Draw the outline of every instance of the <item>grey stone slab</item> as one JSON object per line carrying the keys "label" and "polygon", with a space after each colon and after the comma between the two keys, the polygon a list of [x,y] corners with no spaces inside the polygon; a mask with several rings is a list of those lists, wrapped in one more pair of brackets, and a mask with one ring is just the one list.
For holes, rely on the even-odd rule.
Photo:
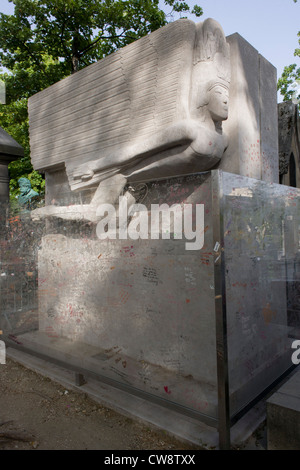
{"label": "grey stone slab", "polygon": [[299,187],[300,176],[299,165],[299,156],[300,152],[299,143],[299,131],[300,127],[299,106],[291,101],[289,101],[278,104],[278,121],[279,143],[279,168],[280,180],[282,184]]}
{"label": "grey stone slab", "polygon": [[277,100],[276,71],[273,65],[260,55],[256,49],[237,33],[227,37],[231,53],[231,81],[229,93],[230,97],[229,118],[223,124],[224,131],[230,136],[229,143],[220,163],[219,167],[225,171],[271,182],[278,182],[278,147]]}
{"label": "grey stone slab", "polygon": [[[58,181],[62,182],[62,191],[71,195],[72,191],[90,188],[98,203],[107,203],[107,197],[99,198],[109,185],[116,186],[109,202],[114,203],[127,182],[131,183],[157,178],[183,175],[210,170],[218,165],[221,170],[271,182],[278,182],[278,149],[276,69],[237,33],[226,38],[220,25],[212,18],[196,24],[186,19],[171,23],[39,93],[29,99],[29,110],[31,157],[34,168],[46,172],[46,203],[51,206],[59,189]],[[39,217],[59,213],[61,218],[64,208],[39,210]],[[89,222],[94,220],[87,204],[78,211],[85,212]],[[125,183],[120,186],[114,182],[119,175]],[[65,219],[71,219],[70,210],[65,209]]]}
{"label": "grey stone slab", "polygon": [[242,37],[236,33],[226,38],[230,45],[231,57],[230,107],[228,120],[223,124],[224,130],[230,136],[228,148],[227,148],[220,164],[220,168],[225,171],[259,179],[261,178],[260,137],[260,121],[259,71],[259,58],[258,51]]}
{"label": "grey stone slab", "polygon": [[299,390],[300,380],[300,371],[297,369],[292,375],[267,401],[267,430],[268,450],[300,450],[300,394]]}
{"label": "grey stone slab", "polygon": [[262,164],[261,175],[261,179],[268,182],[279,183],[279,168],[278,127],[277,122],[278,117],[277,100],[277,95],[274,91],[277,89],[277,71],[275,67],[261,55],[259,55],[259,69],[260,105],[260,149]]}
{"label": "grey stone slab", "polygon": [[281,413],[285,420],[288,428],[288,422],[287,417],[288,416],[284,417],[285,409],[289,410],[294,411],[298,421],[299,420],[300,404],[300,397],[296,396],[297,390],[293,389],[292,394],[287,393],[283,393],[280,391],[276,392],[268,401],[268,405],[273,406],[281,409],[280,413]]}
{"label": "grey stone slab", "polygon": [[[275,398],[269,400],[271,401],[274,399],[274,404],[276,401],[275,397],[283,401],[286,400],[286,403],[288,403],[292,397],[297,399],[300,400],[300,372],[296,372],[293,376],[288,379],[280,388],[278,391],[278,393],[273,396]],[[283,397],[286,396],[286,398]]]}

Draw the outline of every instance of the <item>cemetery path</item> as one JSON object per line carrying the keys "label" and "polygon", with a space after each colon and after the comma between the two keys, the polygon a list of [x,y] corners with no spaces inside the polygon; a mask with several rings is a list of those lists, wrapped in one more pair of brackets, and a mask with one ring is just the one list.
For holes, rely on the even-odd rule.
{"label": "cemetery path", "polygon": [[0,365],[0,450],[136,450],[179,450],[198,449],[191,445],[183,443],[160,431],[126,417],[97,403],[83,393],[67,389],[56,382],[35,372],[8,358],[5,365]]}

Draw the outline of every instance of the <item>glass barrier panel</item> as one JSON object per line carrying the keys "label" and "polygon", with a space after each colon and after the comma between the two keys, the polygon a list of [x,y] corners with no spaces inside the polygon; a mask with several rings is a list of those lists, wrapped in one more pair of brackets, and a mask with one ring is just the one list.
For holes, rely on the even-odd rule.
{"label": "glass barrier panel", "polygon": [[[160,401],[167,406],[174,406],[197,417],[208,417],[214,425],[217,418],[217,390],[213,237],[211,175],[207,173],[150,182],[144,182],[127,185],[117,202],[109,208],[111,217],[103,229],[91,207],[91,192],[70,193],[62,186],[55,196],[51,195],[51,179],[45,211],[40,208],[9,218],[5,238],[1,247],[1,327],[6,335],[20,347],[99,375],[116,386]],[[132,213],[127,213],[132,204],[136,205]],[[156,218],[159,211],[159,226]]]}
{"label": "glass barrier panel", "polygon": [[255,398],[292,366],[292,342],[299,329],[299,310],[297,292],[299,288],[299,258],[300,190],[276,184],[272,184],[223,172],[222,178],[225,269],[226,297],[226,313],[228,337],[228,354],[230,397],[230,409],[233,416]]}

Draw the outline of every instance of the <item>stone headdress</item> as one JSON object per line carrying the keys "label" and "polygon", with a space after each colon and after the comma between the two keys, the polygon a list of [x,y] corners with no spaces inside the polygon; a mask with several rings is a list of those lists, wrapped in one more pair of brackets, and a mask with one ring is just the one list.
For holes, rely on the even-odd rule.
{"label": "stone headdress", "polygon": [[220,85],[229,88],[231,71],[230,66],[230,47],[226,40],[223,29],[217,21],[210,18],[197,25],[197,29],[194,53],[194,60],[193,81],[192,85],[195,91],[194,98],[196,101],[197,108],[207,104],[207,92],[216,85]]}

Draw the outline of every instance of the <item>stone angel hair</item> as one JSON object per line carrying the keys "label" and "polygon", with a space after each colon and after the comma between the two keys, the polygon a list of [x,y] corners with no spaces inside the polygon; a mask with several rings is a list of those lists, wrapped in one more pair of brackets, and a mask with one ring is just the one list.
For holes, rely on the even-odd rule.
{"label": "stone angel hair", "polygon": [[[72,173],[72,182],[79,187],[98,185],[90,206],[78,206],[78,210],[85,214],[85,218],[96,220],[96,208],[99,203],[114,203],[127,183],[144,180],[175,176],[210,170],[218,164],[227,146],[227,139],[222,130],[222,122],[228,118],[230,71],[230,51],[221,26],[214,19],[207,19],[204,23],[192,24],[195,28],[194,42],[192,55],[193,59],[190,65],[190,82],[185,115],[181,116],[166,127],[158,129],[151,137],[133,139],[125,145],[121,145],[117,152],[109,150],[103,151],[98,159],[87,162],[74,169]],[[53,213],[58,210],[63,213],[63,208],[52,208]],[[67,218],[72,216],[65,213]]]}

